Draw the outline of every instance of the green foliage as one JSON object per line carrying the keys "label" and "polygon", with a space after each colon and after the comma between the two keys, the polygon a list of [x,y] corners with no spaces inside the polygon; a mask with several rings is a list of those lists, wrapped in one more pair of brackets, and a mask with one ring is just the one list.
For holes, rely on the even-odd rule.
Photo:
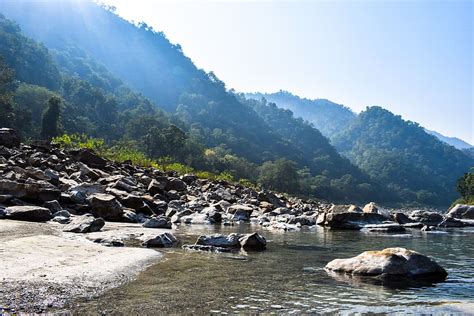
{"label": "green foliage", "polygon": [[5,64],[3,60],[0,55],[0,126],[9,127],[13,125],[15,117],[14,109],[13,104],[13,99],[12,86],[14,78],[14,71]]}
{"label": "green foliage", "polygon": [[99,138],[91,138],[84,134],[77,134],[70,134],[72,135],[65,134],[61,136],[55,137],[51,140],[52,143],[58,145],[62,148],[69,149],[79,149],[83,148],[92,150],[98,152],[104,152],[106,148],[105,141]]}
{"label": "green foliage", "polygon": [[277,160],[273,162],[269,161],[265,162],[260,168],[258,182],[265,188],[288,193],[293,193],[298,192],[299,188],[297,166],[295,162],[283,158]]}
{"label": "green foliage", "polygon": [[60,134],[60,115],[61,111],[60,107],[61,99],[57,97],[51,97],[48,102],[48,106],[43,114],[42,121],[41,135],[43,139],[47,139],[49,140],[56,137]]}
{"label": "green foliage", "polygon": [[461,196],[461,200],[465,202],[465,204],[474,204],[474,173],[472,172],[468,172],[458,179],[457,184],[456,186],[457,190]]}

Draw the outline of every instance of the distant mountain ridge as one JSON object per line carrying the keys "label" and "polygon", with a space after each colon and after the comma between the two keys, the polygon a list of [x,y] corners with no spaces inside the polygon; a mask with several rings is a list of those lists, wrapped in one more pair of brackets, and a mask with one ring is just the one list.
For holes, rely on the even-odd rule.
{"label": "distant mountain ridge", "polygon": [[338,133],[353,120],[356,118],[356,114],[349,108],[343,105],[335,103],[326,99],[312,99],[302,98],[287,91],[280,90],[279,92],[273,93],[247,93],[244,95],[248,98],[260,100],[263,96],[268,102],[276,103],[279,107],[290,110],[294,113],[295,117],[300,117],[311,123],[327,137],[331,139],[335,135]]}
{"label": "distant mountain ridge", "polygon": [[470,144],[463,140],[456,137],[451,137],[443,135],[440,133],[426,129],[425,130],[426,132],[430,134],[435,136],[442,141],[456,148],[461,150],[466,149],[474,148],[474,146]]}

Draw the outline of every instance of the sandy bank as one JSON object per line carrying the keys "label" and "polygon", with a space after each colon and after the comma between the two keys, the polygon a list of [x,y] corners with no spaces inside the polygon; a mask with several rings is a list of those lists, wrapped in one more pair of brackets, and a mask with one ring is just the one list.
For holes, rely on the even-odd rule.
{"label": "sandy bank", "polygon": [[[49,307],[61,307],[79,296],[93,296],[125,282],[136,275],[147,266],[161,259],[161,253],[150,249],[123,247],[106,247],[88,240],[91,236],[61,232],[59,225],[1,220],[0,225],[0,306],[8,306],[30,311],[39,311]],[[130,226],[126,231],[129,235],[136,236],[157,235],[159,230],[149,230],[137,227]],[[97,236],[103,235],[114,236],[114,232],[118,232],[120,227],[115,227],[113,223],[107,223],[106,231],[102,233],[96,233]]]}

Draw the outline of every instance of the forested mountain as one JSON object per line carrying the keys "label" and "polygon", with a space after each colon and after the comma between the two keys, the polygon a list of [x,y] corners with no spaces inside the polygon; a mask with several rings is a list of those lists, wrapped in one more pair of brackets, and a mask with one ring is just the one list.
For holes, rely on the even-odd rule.
{"label": "forested mountain", "polygon": [[302,188],[307,190],[318,192],[325,192],[325,195],[338,199],[355,200],[365,197],[369,199],[382,199],[386,201],[395,200],[395,195],[393,195],[382,186],[377,184],[372,180],[366,174],[350,163],[348,159],[341,157],[329,143],[328,139],[310,123],[300,118],[296,118],[290,110],[278,108],[275,103],[268,103],[266,99],[257,100],[251,99],[245,100],[242,93],[242,101],[250,105],[265,122],[274,128],[277,133],[296,147],[307,170],[301,170]]}
{"label": "forested mountain", "polygon": [[334,139],[335,146],[360,168],[379,181],[385,183],[404,200],[416,200],[422,203],[445,204],[452,200],[457,196],[455,188],[457,179],[474,166],[474,160],[455,148],[444,143],[428,133],[416,123],[407,121],[380,107],[375,106],[368,108],[358,115],[357,119],[343,132]]}
{"label": "forested mountain", "polygon": [[245,97],[259,100],[263,97],[269,102],[275,103],[279,107],[291,110],[296,117],[301,117],[310,122],[327,137],[331,138],[347,126],[357,115],[348,108],[325,99],[310,99],[302,98],[289,92],[280,90],[279,92],[273,93],[247,93]]}
{"label": "forested mountain", "polygon": [[[175,114],[165,114],[150,100],[128,88],[126,84],[81,49],[51,50],[22,34],[18,25],[1,16],[0,21],[0,54],[5,60],[2,73],[10,72],[9,81],[3,86],[8,87],[9,104],[13,105],[7,116],[13,119],[1,121],[3,126],[15,126],[27,138],[42,138],[42,122],[53,97],[57,97],[61,105],[60,131],[67,133],[81,133],[106,139],[110,144],[139,149],[154,158],[167,157],[199,169],[218,173],[225,171],[235,178],[246,178],[256,182],[261,180],[262,168],[258,166],[265,162],[265,167],[272,166],[273,179],[262,184],[275,189],[309,196],[342,200],[369,199],[368,177],[338,155],[336,151],[318,131],[311,127],[307,127],[318,139],[305,138],[311,142],[305,146],[303,138],[283,136],[273,123],[281,125],[291,124],[292,115],[277,122],[264,119],[257,114],[253,104],[248,104],[244,98],[226,90],[225,85],[211,73],[195,80],[193,93],[182,92]],[[287,180],[277,175],[289,168],[293,172],[292,187],[282,185]],[[308,179],[318,177],[318,186],[308,183]],[[13,81],[13,75],[9,68],[15,72],[17,81]],[[351,190],[346,190],[344,186],[351,185]]]}
{"label": "forested mountain", "polygon": [[[67,133],[81,133],[105,139],[109,145],[141,151],[153,159],[164,158],[186,164],[196,169],[219,173],[224,172],[235,179],[245,178],[268,188],[307,196],[343,201],[397,203],[450,204],[455,186],[455,180],[473,164],[466,155],[440,142],[412,123],[406,122],[388,112],[371,109],[357,116],[347,108],[326,100],[306,100],[285,92],[268,95],[253,94],[249,99],[226,88],[225,84],[214,75],[197,68],[183,53],[180,46],[171,44],[164,35],[143,24],[134,25],[116,16],[110,8],[105,8],[88,1],[59,0],[45,1],[5,0],[0,2],[0,12],[17,21],[21,27],[5,18],[0,18],[0,54],[4,61],[0,63],[0,125],[15,126],[27,138],[45,137],[41,126],[55,104],[60,103],[60,119],[56,130]],[[329,137],[356,166],[341,156],[323,135]],[[276,106],[289,108],[293,111],[280,109]]]}
{"label": "forested mountain", "polygon": [[435,131],[433,131],[425,129],[426,132],[437,137],[440,140],[456,148],[461,150],[474,148],[472,145],[466,142],[461,139],[454,137],[449,137],[441,134]]}

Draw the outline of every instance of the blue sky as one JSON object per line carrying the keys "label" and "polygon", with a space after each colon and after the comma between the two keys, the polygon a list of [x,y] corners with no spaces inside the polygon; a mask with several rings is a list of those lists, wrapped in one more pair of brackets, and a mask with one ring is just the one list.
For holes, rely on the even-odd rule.
{"label": "blue sky", "polygon": [[473,40],[473,1],[297,1],[169,0],[105,0],[105,2],[116,6],[118,14],[130,20],[144,21],[156,30],[163,31],[172,42],[181,44],[185,53],[201,68],[214,72],[231,88],[244,92],[271,92],[283,89],[307,98],[326,98],[345,105],[358,112],[370,105],[380,105],[410,120],[416,121],[427,128],[474,143]]}

